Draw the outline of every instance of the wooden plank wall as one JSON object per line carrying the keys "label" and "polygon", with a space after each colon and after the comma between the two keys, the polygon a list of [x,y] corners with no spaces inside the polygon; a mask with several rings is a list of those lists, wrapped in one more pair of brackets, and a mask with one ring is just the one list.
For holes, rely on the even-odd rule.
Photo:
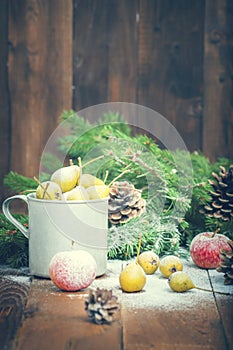
{"label": "wooden plank wall", "polygon": [[54,130],[58,122],[58,117],[65,108],[70,109],[72,98],[72,6],[71,2],[51,0],[47,1],[36,1],[26,0],[22,1],[12,0],[10,4],[9,15],[9,33],[10,49],[8,55],[9,83],[9,90],[11,102],[11,165],[12,169],[32,177],[38,172],[41,154],[49,136]]}
{"label": "wooden plank wall", "polygon": [[205,22],[204,45],[204,89],[203,93],[205,104],[204,103],[203,126],[203,149],[206,154],[214,158],[220,155],[223,156],[227,154],[233,158],[233,90],[232,86],[233,80],[233,2],[229,1],[207,0],[205,6]]}
{"label": "wooden plank wall", "polygon": [[10,103],[9,98],[7,67],[8,38],[8,5],[7,0],[3,1],[0,1],[0,65],[0,201],[6,194],[5,190],[2,185],[2,181],[4,176],[10,169],[10,155],[11,149],[10,145],[11,133]]}
{"label": "wooden plank wall", "polygon": [[[233,4],[230,0],[67,0],[0,0],[0,145],[1,149],[0,170],[1,197],[4,197],[2,182],[4,175],[11,169],[28,176],[37,175],[41,152],[49,136],[58,124],[58,118],[62,111],[72,108],[78,111],[86,107],[105,102],[121,101],[137,103],[151,108],[161,113],[176,127],[190,151],[200,150],[213,161],[219,156],[232,157],[233,112]],[[147,120],[142,120],[147,131],[152,126],[147,124]]]}

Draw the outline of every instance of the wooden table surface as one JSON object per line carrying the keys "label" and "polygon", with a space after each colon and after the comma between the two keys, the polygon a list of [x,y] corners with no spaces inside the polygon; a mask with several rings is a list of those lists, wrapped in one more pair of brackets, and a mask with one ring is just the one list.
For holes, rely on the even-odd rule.
{"label": "wooden table surface", "polygon": [[[90,350],[94,349],[99,350],[140,350],[152,349],[165,350],[171,349],[184,350],[229,350],[233,349],[233,286],[223,286],[223,275],[213,270],[203,270],[196,267],[190,262],[184,262],[184,269],[191,277],[196,285],[212,290],[212,292],[200,291],[196,289],[185,293],[176,293],[170,290],[166,279],[162,277],[158,271],[153,275],[147,277],[147,282],[144,290],[138,293],[123,293],[119,287],[118,277],[124,263],[117,261],[110,261],[105,275],[96,279],[90,287],[94,289],[98,287],[112,289],[120,304],[120,310],[117,315],[117,319],[112,324],[98,325],[93,323],[88,317],[84,308],[84,303],[89,288],[81,292],[70,293],[61,291],[49,280],[29,276],[26,269],[19,271],[0,268],[0,349],[5,350],[77,350]],[[231,294],[226,295],[215,293],[217,291]]]}

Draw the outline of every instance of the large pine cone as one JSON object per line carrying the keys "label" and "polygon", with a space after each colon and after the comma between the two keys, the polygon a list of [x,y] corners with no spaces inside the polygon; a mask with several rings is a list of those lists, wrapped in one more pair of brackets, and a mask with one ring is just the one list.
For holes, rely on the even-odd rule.
{"label": "large pine cone", "polygon": [[221,262],[219,266],[218,266],[216,270],[219,272],[223,272],[224,274],[224,284],[229,285],[229,284],[233,284],[233,241],[231,240],[230,239],[228,243],[231,248],[231,251],[226,250],[222,249],[220,251],[220,256]]}
{"label": "large pine cone", "polygon": [[209,182],[212,186],[213,191],[209,191],[212,198],[210,203],[204,206],[200,211],[201,213],[205,214],[210,217],[215,217],[213,218],[221,219],[224,221],[229,221],[233,216],[233,163],[227,172],[223,166],[220,166],[220,170],[219,175],[212,173],[214,180],[209,180]]}
{"label": "large pine cone", "polygon": [[135,189],[134,185],[126,181],[121,182],[114,182],[110,189],[108,209],[109,215],[109,220],[112,224],[116,225],[120,223],[125,223],[131,219],[131,218],[140,216],[145,210],[146,205],[146,201],[141,197],[141,190]]}

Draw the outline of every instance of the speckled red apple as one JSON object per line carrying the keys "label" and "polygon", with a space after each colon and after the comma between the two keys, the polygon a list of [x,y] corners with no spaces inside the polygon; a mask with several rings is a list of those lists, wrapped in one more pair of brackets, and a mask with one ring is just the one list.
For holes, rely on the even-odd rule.
{"label": "speckled red apple", "polygon": [[220,261],[219,253],[220,249],[225,249],[230,250],[230,248],[226,241],[230,240],[224,235],[220,234],[216,234],[212,232],[203,232],[194,237],[191,243],[190,248],[190,254],[194,263],[198,266],[202,268],[213,269],[219,266],[221,259]]}
{"label": "speckled red apple", "polygon": [[67,291],[77,291],[85,288],[89,286],[94,280],[96,276],[97,268],[96,262],[92,255],[86,251],[82,250],[78,250],[74,251],[65,251],[57,253],[51,260],[49,270],[50,277],[53,282],[56,286],[62,290]]}

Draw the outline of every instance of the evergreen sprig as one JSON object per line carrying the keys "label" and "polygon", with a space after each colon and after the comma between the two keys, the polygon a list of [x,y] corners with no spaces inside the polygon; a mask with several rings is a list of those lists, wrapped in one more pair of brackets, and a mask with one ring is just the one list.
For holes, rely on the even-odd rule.
{"label": "evergreen sprig", "polygon": [[175,254],[184,255],[184,251],[180,246],[180,234],[176,222],[172,222],[170,219],[166,218],[161,219],[161,216],[157,216],[155,212],[147,209],[147,212],[140,217],[133,219],[124,225],[110,227],[108,236],[109,242],[109,258],[128,259],[132,258],[137,254],[138,244],[138,240],[141,234],[142,236],[141,252],[148,250],[154,250],[158,255],[167,254]]}
{"label": "evergreen sprig", "polygon": [[30,178],[27,177],[17,173],[17,172],[10,171],[5,177],[4,180],[4,185],[11,189],[14,192],[18,194],[28,190],[34,189],[38,186],[34,179]]}
{"label": "evergreen sprig", "polygon": [[92,150],[96,148],[96,145],[105,141],[111,136],[117,136],[119,132],[126,135],[130,135],[130,128],[124,120],[123,117],[116,113],[111,112],[103,114],[103,117],[96,122],[91,123],[86,119],[78,115],[72,110],[69,112],[64,112],[61,117],[65,124],[70,130],[70,134],[62,137],[58,140],[58,146],[59,150],[65,154],[69,153],[69,157],[76,159],[80,156],[83,160],[86,155]]}
{"label": "evergreen sprig", "polygon": [[[209,192],[211,187],[208,181],[213,171],[218,172],[220,165],[228,167],[232,161],[225,158],[221,158],[213,164],[202,154],[198,152],[191,153],[183,151],[172,152],[166,149],[161,149],[155,141],[147,135],[140,134],[132,135],[130,127],[118,113],[107,113],[95,123],[90,122],[71,110],[62,113],[61,120],[70,131],[69,135],[64,135],[58,139],[58,149],[67,158],[72,158],[75,165],[79,156],[85,162],[101,155],[105,157],[83,168],[86,172],[103,179],[108,171],[107,184],[127,168],[131,171],[126,174],[123,179],[133,183],[136,188],[143,190],[142,195],[147,201],[147,211],[142,216],[131,220],[126,224],[115,227],[110,225],[108,234],[109,258],[127,259],[137,255],[138,238],[142,233],[142,251],[152,249],[158,254],[184,254],[183,248],[187,249],[192,239],[197,233],[209,230],[213,231],[217,227],[221,227],[221,233],[226,234],[229,238],[233,238],[232,227],[232,221],[227,223],[214,218],[207,217],[199,213],[199,207],[210,200]],[[7,221],[1,216],[0,243],[0,252],[3,262],[19,265],[27,261],[27,239]],[[4,184],[17,193],[36,188],[37,184],[34,180],[11,171],[5,178]],[[63,165],[53,154],[44,154],[43,159],[43,165],[50,173]],[[48,173],[41,173],[39,177],[41,181],[48,179]],[[11,232],[16,230],[17,234],[6,234],[6,231]],[[26,217],[19,217],[26,224]],[[191,161],[187,168],[187,159]]]}
{"label": "evergreen sprig", "polygon": [[[7,264],[15,268],[28,265],[28,239],[12,224],[5,218],[4,214],[0,214],[0,264]],[[14,214],[13,216],[23,225],[27,228],[28,219],[27,215]]]}

